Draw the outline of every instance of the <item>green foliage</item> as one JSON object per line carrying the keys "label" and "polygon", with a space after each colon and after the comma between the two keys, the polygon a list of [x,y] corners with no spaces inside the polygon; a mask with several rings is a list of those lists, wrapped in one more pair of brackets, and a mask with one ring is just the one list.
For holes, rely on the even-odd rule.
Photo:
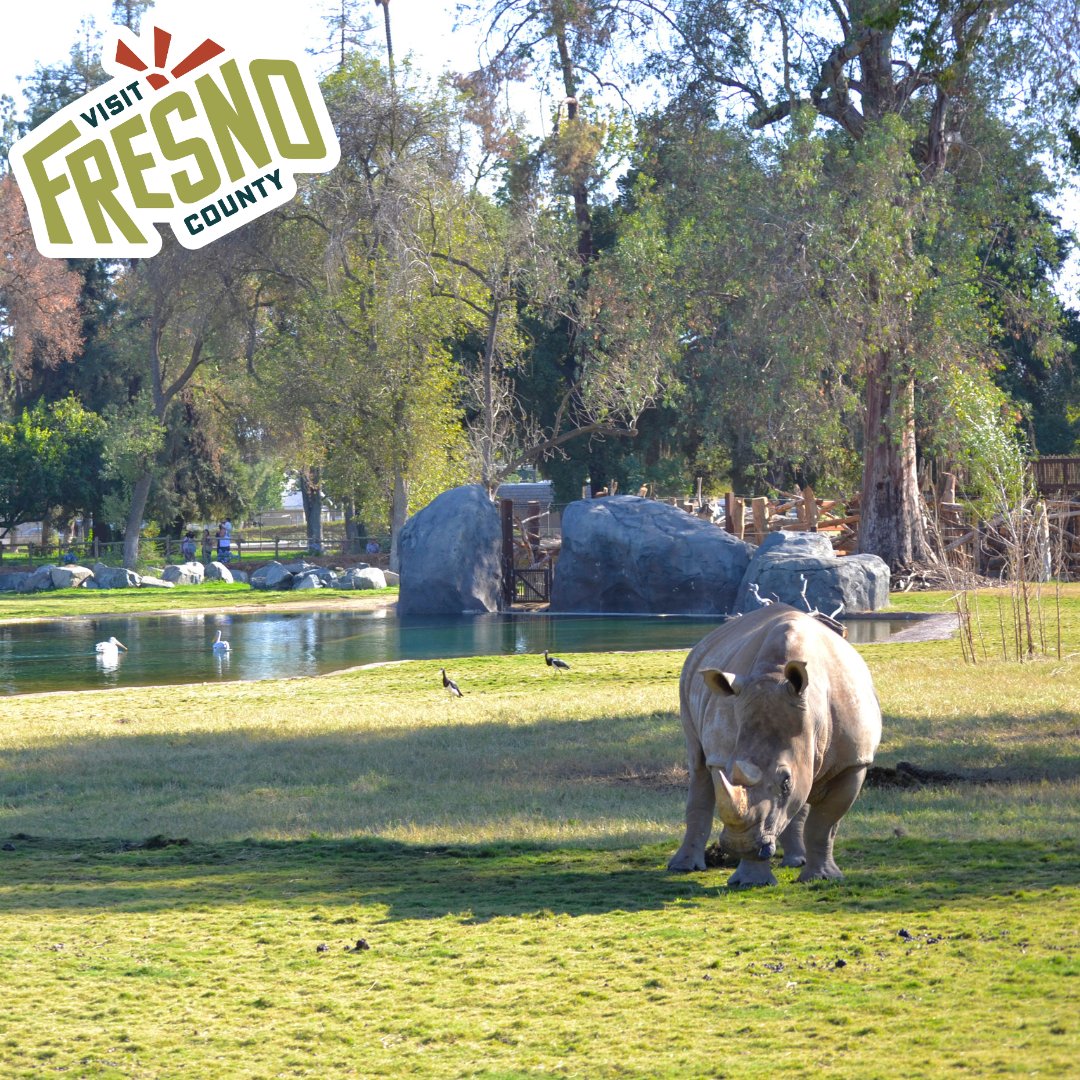
{"label": "green foliage", "polygon": [[99,486],[107,423],[100,417],[86,410],[72,397],[47,406],[43,401],[24,411],[11,423],[0,423],[0,526],[5,532],[21,523],[44,518],[53,508],[61,508],[70,513],[86,510],[91,505]]}

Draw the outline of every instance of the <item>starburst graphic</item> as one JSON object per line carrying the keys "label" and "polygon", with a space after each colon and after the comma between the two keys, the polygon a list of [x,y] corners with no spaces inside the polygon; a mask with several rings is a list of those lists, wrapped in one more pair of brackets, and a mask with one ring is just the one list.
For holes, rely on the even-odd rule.
{"label": "starburst graphic", "polygon": [[[153,30],[154,40],[154,69],[146,77],[146,82],[157,91],[169,83],[170,79],[165,73],[172,37],[170,33],[155,26]],[[208,37],[169,71],[173,79],[179,78],[210,60],[224,51],[223,47]],[[123,40],[117,41],[116,62],[141,73],[151,67],[133,51]]]}

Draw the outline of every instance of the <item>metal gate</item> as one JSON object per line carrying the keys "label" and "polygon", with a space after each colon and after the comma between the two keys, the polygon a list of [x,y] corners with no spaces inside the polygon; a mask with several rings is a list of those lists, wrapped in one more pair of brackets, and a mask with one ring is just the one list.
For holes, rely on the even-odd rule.
{"label": "metal gate", "polygon": [[513,602],[518,604],[529,603],[546,603],[550,601],[552,574],[550,567],[522,569],[513,568]]}

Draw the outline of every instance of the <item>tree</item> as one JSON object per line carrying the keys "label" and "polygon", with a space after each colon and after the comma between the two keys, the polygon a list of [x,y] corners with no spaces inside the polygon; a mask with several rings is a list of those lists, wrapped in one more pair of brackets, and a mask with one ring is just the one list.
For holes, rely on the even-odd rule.
{"label": "tree", "polygon": [[[857,309],[840,312],[863,328],[861,364],[863,469],[860,532],[860,548],[879,554],[895,568],[931,557],[925,534],[916,471],[916,396],[921,356],[919,298],[934,298],[933,273],[916,234],[949,170],[971,150],[964,143],[971,114],[979,106],[993,110],[1011,75],[1035,84],[1048,69],[1038,51],[1048,35],[1037,36],[1030,22],[1037,5],[1021,2],[914,4],[830,0],[828,8],[782,4],[768,9],[740,0],[680,0],[675,8],[679,33],[675,74],[688,98],[709,90],[714,97],[740,98],[748,104],[745,121],[755,131],[807,114],[826,120],[854,144],[874,141],[869,151],[851,158],[866,170],[863,178],[851,177],[863,190],[863,218],[852,222],[852,240],[871,239],[884,259],[880,265],[862,264]],[[902,129],[907,142],[902,155],[891,150]]]}
{"label": "tree", "polygon": [[59,261],[45,258],[36,249],[24,202],[12,176],[0,176],[0,363],[7,393],[14,393],[27,376],[35,358],[43,365],[52,367],[71,360],[81,345],[79,301],[80,278]]}
{"label": "tree", "polygon": [[53,508],[60,508],[69,514],[90,509],[93,489],[100,480],[105,424],[101,417],[86,411],[73,397],[49,406],[40,401],[32,408],[23,410],[13,423],[0,423],[0,536],[6,536],[11,529],[25,522],[44,519]]}

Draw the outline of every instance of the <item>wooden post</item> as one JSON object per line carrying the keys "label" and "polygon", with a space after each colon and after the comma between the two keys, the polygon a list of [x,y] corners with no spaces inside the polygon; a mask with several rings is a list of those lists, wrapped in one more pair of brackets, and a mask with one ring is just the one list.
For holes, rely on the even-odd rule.
{"label": "wooden post", "polygon": [[767,523],[767,499],[764,497],[757,497],[751,500],[754,529],[758,539],[759,544],[764,540],[768,530]]}
{"label": "wooden post", "polygon": [[729,505],[732,524],[731,533],[739,539],[743,539],[745,531],[745,521],[744,504],[742,499],[732,493],[729,493],[730,499]]}
{"label": "wooden post", "polygon": [[514,598],[514,541],[513,536],[514,526],[513,503],[512,499],[501,499],[500,504],[500,516],[501,520],[503,579],[502,583],[503,599],[508,609],[512,606]]}
{"label": "wooden post", "polygon": [[695,505],[696,509],[700,509],[702,505],[702,500],[703,478],[699,476],[696,479],[696,490]]}
{"label": "wooden post", "polygon": [[724,494],[725,520],[725,530],[732,534],[735,534],[734,515],[734,504],[735,496],[733,492],[729,491]]}
{"label": "wooden post", "polygon": [[818,524],[818,510],[813,489],[809,485],[802,490],[803,503],[801,515],[808,531],[816,532]]}

